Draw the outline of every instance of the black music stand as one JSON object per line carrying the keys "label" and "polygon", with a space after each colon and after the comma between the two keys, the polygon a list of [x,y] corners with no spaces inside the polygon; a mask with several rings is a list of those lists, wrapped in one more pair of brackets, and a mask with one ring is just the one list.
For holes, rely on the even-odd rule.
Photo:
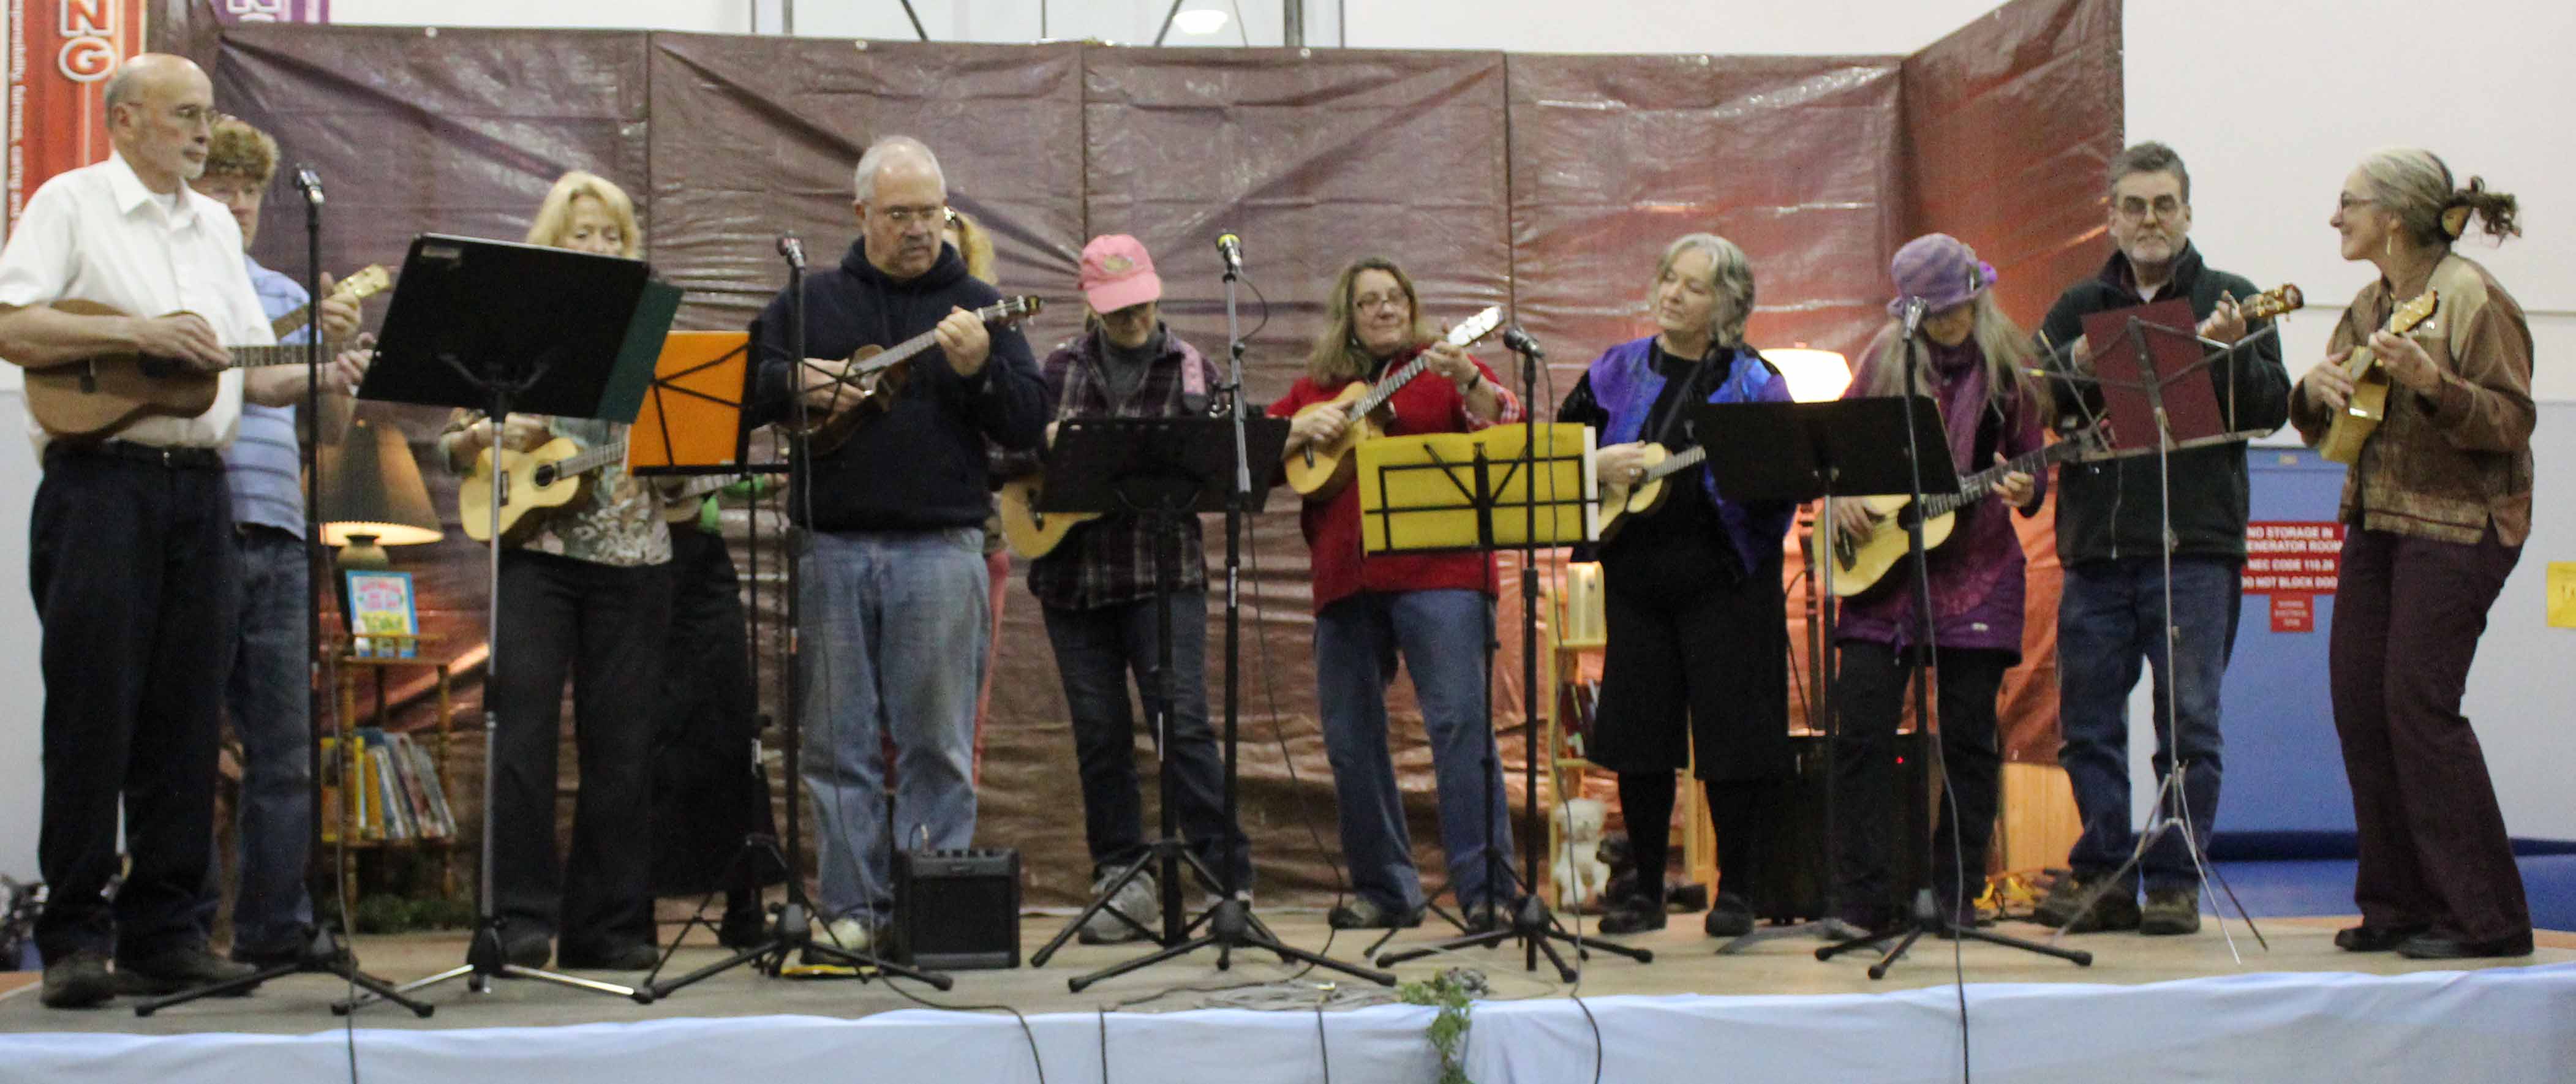
{"label": "black music stand", "polygon": [[[1219,951],[1218,968],[1226,969],[1236,949],[1263,949],[1289,961],[1325,967],[1388,986],[1394,978],[1286,945],[1237,902],[1235,839],[1240,819],[1232,788],[1226,790],[1222,871],[1210,871],[1179,836],[1175,782],[1169,760],[1169,721],[1174,697],[1171,614],[1165,603],[1178,559],[1172,527],[1182,517],[1225,510],[1234,493],[1236,458],[1233,423],[1226,418],[1076,418],[1064,422],[1047,457],[1049,483],[1039,501],[1039,512],[1131,514],[1160,522],[1154,602],[1157,613],[1156,681],[1142,691],[1158,749],[1167,759],[1158,774],[1161,834],[1141,857],[1119,871],[1091,903],[1031,960],[1039,967],[1090,917],[1104,909],[1119,890],[1151,866],[1160,865],[1161,932],[1113,908],[1108,912],[1156,940],[1160,950],[1067,981],[1071,991],[1213,945]],[[1271,465],[1253,480],[1252,501],[1265,499],[1290,429],[1284,418],[1248,421],[1245,447],[1251,462]],[[1219,890],[1220,904],[1195,921],[1187,921],[1181,898],[1181,872],[1184,864]],[[1236,749],[1225,749],[1228,774],[1234,770]],[[1193,938],[1189,933],[1203,923],[1208,931]]]}
{"label": "black music stand", "polygon": [[[643,262],[570,250],[427,233],[414,239],[398,282],[374,362],[357,394],[362,399],[485,410],[498,431],[512,410],[631,423],[651,373],[654,354],[675,313],[680,295],[675,287],[651,281]],[[476,927],[463,965],[396,987],[403,994],[462,976],[473,993],[488,993],[492,977],[529,978],[649,1002],[649,991],[512,964],[507,957],[501,919],[494,907],[493,866],[494,828],[488,800],[498,768],[487,754]],[[488,693],[500,668],[500,506],[508,500],[506,472],[494,472],[487,571],[490,595],[484,731],[488,751],[495,743],[499,723]],[[374,1000],[371,996],[334,1004],[342,1014]]]}
{"label": "black music stand", "polygon": [[[1920,587],[1922,543],[1919,518],[1912,514],[1923,493],[1956,491],[1958,483],[1938,409],[1930,399],[1916,396],[1859,398],[1819,403],[1717,404],[1695,408],[1694,420],[1721,490],[1741,500],[1826,500],[1815,527],[1827,542],[1811,548],[1810,568],[1821,577],[1822,597],[1831,600],[1831,575],[1841,559],[1830,506],[1834,498],[1905,494],[1917,501],[1904,512]],[[2058,957],[2089,967],[2091,954],[2045,946],[1981,930],[1943,915],[1934,904],[1931,887],[1920,879],[1908,888],[1912,907],[1894,927],[1862,933],[1815,950],[1819,960],[1895,938],[1896,942],[1868,972],[1876,980],[1925,933],[1981,941]],[[1906,773],[1905,824],[1908,841],[1929,848],[1929,758],[1917,758],[1918,770]],[[1912,653],[1918,740],[1935,755],[1924,650]],[[1831,692],[1840,667],[1832,667],[1822,689],[1829,759],[1840,730]],[[1826,806],[1829,855],[1836,845],[1834,785],[1829,782]],[[1839,891],[1836,863],[1829,857],[1826,900],[1831,911]],[[1939,856],[1929,856],[1919,870],[1926,879]],[[1830,628],[1823,642],[1833,651]],[[1828,778],[1839,774],[1829,760]]]}
{"label": "black music stand", "polygon": [[[2275,321],[2228,344],[2199,335],[2188,301],[2176,298],[2147,305],[2089,314],[2082,321],[2096,362],[2091,377],[2075,377],[2098,388],[2112,447],[2108,458],[2153,454],[2157,462],[2165,614],[2172,615],[2172,558],[2174,549],[2170,499],[2170,454],[2187,448],[2243,442],[2268,432],[2234,430],[2234,402],[2219,403],[2209,380],[2231,375],[2219,366],[2240,363],[2238,354],[2264,335],[2278,334]],[[2053,945],[2093,910],[2107,892],[2118,886],[2168,832],[2179,831],[2214,909],[2217,895],[2207,887],[2214,880],[2264,950],[2269,942],[2205,851],[2184,797],[2189,761],[2179,758],[2177,696],[2172,654],[2178,628],[2168,619],[2163,637],[2165,701],[2159,706],[2165,748],[2177,756],[2160,781],[2147,825],[2137,833],[2131,856],[2081,901],[2069,922],[2050,937]],[[2105,362],[2125,361],[2133,376],[2115,377],[2102,374]],[[2234,958],[2243,961],[2222,918],[2218,927]]]}

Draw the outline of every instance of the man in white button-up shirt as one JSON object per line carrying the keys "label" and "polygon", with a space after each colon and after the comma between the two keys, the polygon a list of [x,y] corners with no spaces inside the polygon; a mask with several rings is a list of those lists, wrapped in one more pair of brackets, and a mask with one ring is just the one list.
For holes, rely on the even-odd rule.
{"label": "man in white button-up shirt", "polygon": [[[214,110],[209,78],[184,57],[145,54],[128,62],[105,88],[113,157],[53,178],[34,193],[0,257],[0,357],[33,369],[115,352],[138,352],[220,374],[215,404],[194,418],[148,417],[100,440],[53,440],[28,419],[46,471],[32,510],[30,580],[43,626],[43,799],[38,862],[51,897],[35,933],[47,967],[41,999],[51,1007],[95,1006],[119,993],[163,993],[250,973],[210,954],[204,941],[220,704],[228,653],[226,632],[237,597],[227,486],[219,451],[232,437],[246,385],[225,347],[273,342],[241,257],[240,230],[222,205],[185,187],[202,169]],[[282,404],[301,398],[307,382],[300,369],[264,368],[248,384],[253,400]],[[118,868],[119,798],[133,868],[111,904],[102,895]],[[326,334],[347,335],[356,309],[343,301],[320,309]],[[74,315],[47,306],[71,298],[105,304],[132,316]],[[354,355],[326,369],[326,379],[343,385],[364,366]]]}

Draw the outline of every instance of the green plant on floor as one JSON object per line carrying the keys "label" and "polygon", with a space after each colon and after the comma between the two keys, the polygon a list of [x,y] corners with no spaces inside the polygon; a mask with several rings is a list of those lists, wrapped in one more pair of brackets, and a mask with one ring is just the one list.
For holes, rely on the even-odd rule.
{"label": "green plant on floor", "polygon": [[1442,1060],[1439,1084],[1473,1084],[1463,1070],[1462,1058],[1464,1043],[1471,1026],[1470,1014],[1473,997],[1486,989],[1482,975],[1452,967],[1427,980],[1405,983],[1398,990],[1399,999],[1405,1003],[1435,1007],[1438,1011],[1425,1033]]}

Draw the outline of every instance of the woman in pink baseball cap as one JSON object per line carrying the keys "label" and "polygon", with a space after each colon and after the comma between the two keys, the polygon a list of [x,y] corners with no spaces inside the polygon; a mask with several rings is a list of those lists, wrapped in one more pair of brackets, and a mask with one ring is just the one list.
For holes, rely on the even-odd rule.
{"label": "woman in pink baseball cap", "polygon": [[[1221,764],[1209,721],[1205,679],[1206,595],[1204,545],[1197,516],[1152,526],[1131,515],[1114,514],[1080,524],[1029,566],[1028,587],[1040,602],[1071,717],[1096,894],[1146,854],[1128,675],[1148,675],[1156,665],[1155,561],[1166,545],[1178,556],[1168,584],[1174,700],[1162,762],[1173,775],[1182,834],[1207,869],[1221,873],[1231,860],[1236,885],[1249,888],[1251,865],[1246,839],[1223,818]],[[1040,369],[1052,406],[1049,438],[1066,418],[1206,416],[1220,378],[1215,366],[1161,322],[1157,305],[1163,288],[1146,247],[1129,235],[1095,237],[1082,252],[1079,283],[1087,308],[1086,330],[1045,357]],[[1086,945],[1136,940],[1156,921],[1157,884],[1151,873],[1140,873],[1118,886],[1108,909],[1095,913],[1080,929]],[[1142,698],[1158,690],[1140,686]]]}
{"label": "woman in pink baseball cap", "polygon": [[[1902,913],[1904,888],[1888,878],[1888,826],[1904,823],[1895,813],[1896,734],[1912,663],[1929,650],[1938,665],[1937,708],[1943,757],[1955,801],[1943,803],[1933,851],[1936,900],[1944,918],[1971,924],[1984,889],[1987,853],[1999,801],[2000,773],[1996,699],[2003,673],[2020,660],[2025,591],[2023,550],[2005,507],[2030,517],[2043,506],[2045,471],[2005,475],[1989,500],[1963,507],[1947,541],[1929,564],[1932,642],[1927,646],[1910,564],[1891,571],[1884,589],[1844,605],[1836,632],[1839,660],[1837,770],[1840,898],[1848,920],[1874,927]],[[1917,390],[1940,406],[1948,448],[1961,477],[2041,447],[2046,392],[2028,376],[2030,338],[1997,308],[1990,294],[1996,271],[1958,238],[1934,233],[1907,243],[1892,259],[1891,319],[1866,348],[1846,397],[1903,395],[1908,364],[1917,366]],[[1835,529],[1863,539],[1888,523],[1852,502],[1837,503]],[[1919,306],[1920,320],[1908,336],[1905,316]]]}

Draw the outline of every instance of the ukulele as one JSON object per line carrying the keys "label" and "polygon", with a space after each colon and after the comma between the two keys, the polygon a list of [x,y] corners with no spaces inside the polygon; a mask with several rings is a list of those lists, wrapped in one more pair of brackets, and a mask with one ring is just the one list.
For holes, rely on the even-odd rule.
{"label": "ukulele", "polygon": [[[1846,536],[1829,523],[1819,523],[1816,530],[1831,537],[1835,563],[1831,591],[1840,598],[1857,598],[1899,578],[1888,574],[1904,565],[1911,552],[1908,525],[1915,517],[1907,511],[1913,500],[1906,494],[1854,498],[1872,517],[1871,533],[1863,539]],[[1957,492],[1928,496],[1921,511],[1923,543],[1927,552],[1940,547],[1952,535],[1958,511],[1984,499],[2011,473],[2039,474],[2053,465],[2072,460],[2096,449],[2101,440],[2097,430],[2085,430],[1962,479]]]}
{"label": "ukulele", "polygon": [[[849,388],[852,398],[812,428],[807,438],[810,453],[817,456],[829,455],[843,446],[868,423],[888,410],[908,379],[908,361],[937,347],[936,330],[924,332],[891,347],[865,346],[850,356],[850,370],[837,381]],[[988,326],[1010,326],[1042,311],[1044,300],[1034,296],[1014,296],[974,311],[974,315]]]}
{"label": "ukulele", "polygon": [[492,523],[492,486],[497,470],[508,474],[507,498],[499,509],[502,542],[513,546],[528,537],[552,515],[592,496],[598,469],[624,461],[628,445],[624,439],[583,451],[568,438],[556,437],[527,452],[504,451],[495,446],[482,449],[470,473],[460,481],[457,502],[459,519],[467,536],[477,542],[489,542]]}
{"label": "ukulele", "polygon": [[[2353,384],[2351,395],[2342,410],[2335,415],[2319,447],[2322,457],[2346,465],[2357,464],[2364,444],[2383,420],[2391,385],[2386,371],[2366,342],[2357,343],[2340,368]],[[2438,308],[2437,291],[2429,290],[2395,309],[2383,329],[2395,335],[2405,335],[2430,318]]]}
{"label": "ukulele", "polygon": [[[1295,413],[1297,420],[1323,410],[1346,410],[1353,420],[1335,440],[1308,445],[1287,457],[1285,475],[1291,487],[1309,501],[1329,500],[1352,480],[1356,469],[1355,450],[1361,441],[1383,436],[1385,426],[1394,419],[1386,404],[1397,392],[1430,369],[1427,351],[1383,376],[1375,385],[1353,380],[1331,400],[1310,404]],[[1492,333],[1503,321],[1499,306],[1487,308],[1453,328],[1444,339],[1450,346],[1464,348]]]}
{"label": "ukulele", "polygon": [[[148,416],[194,418],[214,405],[221,370],[202,371],[175,360],[127,352],[113,352],[25,371],[25,393],[31,415],[54,438],[69,440],[101,440]],[[232,357],[226,368],[239,369],[305,364],[308,345],[226,346]],[[391,281],[381,267],[372,267],[337,285],[332,294],[356,302],[384,289]],[[123,316],[124,312],[99,302],[71,299],[51,303],[55,310],[78,315]],[[278,321],[289,333],[309,321],[310,306]]]}
{"label": "ukulele", "polygon": [[1100,518],[1100,513],[1042,512],[1037,507],[1044,493],[1044,472],[1038,471],[1005,481],[1000,490],[1000,519],[1010,551],[1023,558],[1034,559],[1053,551],[1077,525]]}

